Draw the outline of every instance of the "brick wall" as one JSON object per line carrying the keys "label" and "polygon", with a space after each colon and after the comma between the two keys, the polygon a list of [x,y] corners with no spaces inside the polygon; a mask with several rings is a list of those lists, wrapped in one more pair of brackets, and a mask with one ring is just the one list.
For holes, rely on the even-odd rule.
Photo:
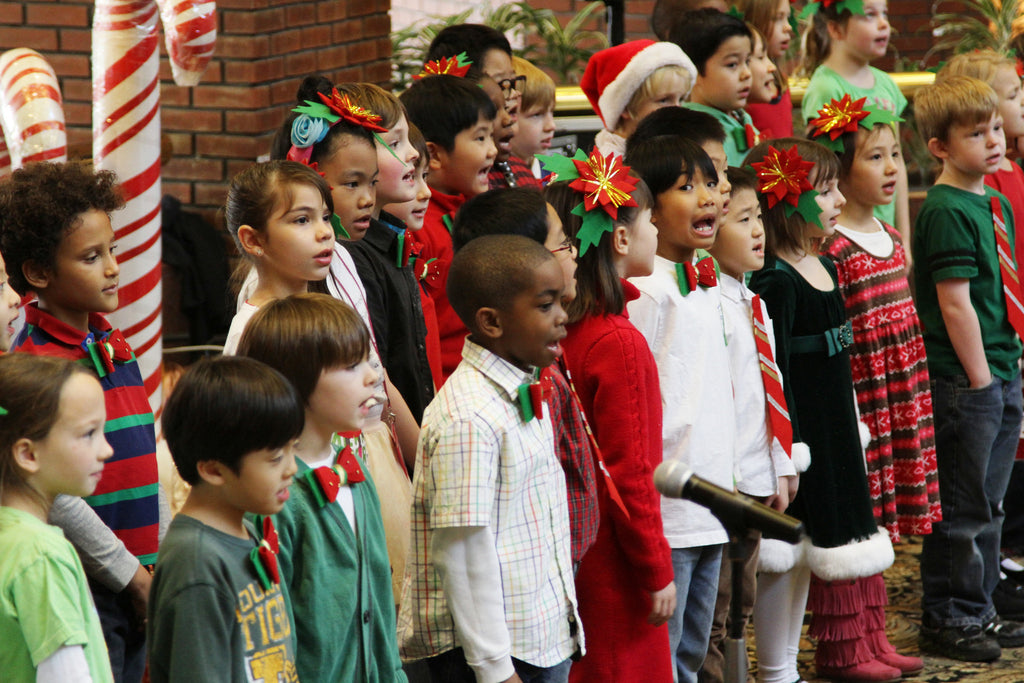
{"label": "brick wall", "polygon": [[[174,158],[162,168],[163,190],[210,217],[224,200],[228,180],[269,148],[270,137],[291,106],[300,79],[316,71],[335,81],[367,81],[384,84],[390,79],[389,0],[217,0],[218,28],[216,52],[200,85],[194,89],[174,85],[162,44],[161,73],[162,128],[174,144]],[[30,47],[44,55],[58,75],[65,102],[69,147],[88,155],[91,148],[91,78],[90,67],[92,0],[0,0],[0,52],[17,47]]]}
{"label": "brick wall", "polygon": [[[894,29],[889,56],[886,60],[881,60],[875,65],[884,70],[891,69],[897,57],[911,64],[908,69],[924,58],[933,43],[931,32],[932,0],[889,0],[890,22]],[[625,30],[627,40],[653,37],[650,27],[650,16],[655,0],[625,0]],[[549,8],[555,11],[563,24],[586,4],[585,0],[531,0],[532,5]],[[940,11],[956,11],[961,5],[954,1],[940,2]],[[589,27],[604,31],[605,25],[602,17]],[[933,55],[928,60],[928,66],[934,66],[940,58]],[[804,6],[802,0],[793,0],[794,6]]]}

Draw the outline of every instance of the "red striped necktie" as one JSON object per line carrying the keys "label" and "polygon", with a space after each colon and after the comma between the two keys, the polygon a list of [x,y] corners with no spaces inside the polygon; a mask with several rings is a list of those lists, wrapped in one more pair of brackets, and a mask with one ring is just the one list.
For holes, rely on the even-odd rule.
{"label": "red striped necktie", "polygon": [[997,197],[993,196],[991,202],[995,235],[1008,319],[1018,336],[1024,338],[1024,304],[1022,304],[1022,292],[1012,254],[1013,254],[1003,216],[1001,203]]}
{"label": "red striped necktie", "polygon": [[752,305],[755,340],[764,387],[770,422],[773,433],[787,454],[792,458],[792,428],[778,368],[774,358],[763,315],[760,297],[755,294],[752,300]]}

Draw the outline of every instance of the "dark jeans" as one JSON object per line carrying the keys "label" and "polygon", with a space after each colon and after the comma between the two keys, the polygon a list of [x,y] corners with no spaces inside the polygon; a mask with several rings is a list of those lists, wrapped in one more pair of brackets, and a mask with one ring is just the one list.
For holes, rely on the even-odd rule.
{"label": "dark jeans", "polygon": [[1021,381],[1019,373],[1011,382],[995,378],[989,387],[971,389],[965,376],[934,378],[931,383],[935,424],[936,451],[943,518],[924,539],[920,563],[923,588],[922,609],[924,622],[931,627],[959,626],[983,624],[995,616],[991,595],[999,579],[999,558],[1001,526],[1004,515],[1002,503],[1007,487],[1019,436],[1022,411]]}
{"label": "dark jeans", "polygon": [[107,647],[115,683],[140,683],[145,669],[145,632],[136,616],[131,600],[126,592],[115,593],[97,583],[90,580],[89,584]]}
{"label": "dark jeans", "polygon": [[[431,677],[434,683],[476,683],[475,675],[467,663],[462,648],[457,648],[425,660],[430,671]],[[545,668],[535,666],[517,659],[513,658],[513,664],[516,672],[524,683],[567,683],[571,663],[568,659],[557,665]]]}

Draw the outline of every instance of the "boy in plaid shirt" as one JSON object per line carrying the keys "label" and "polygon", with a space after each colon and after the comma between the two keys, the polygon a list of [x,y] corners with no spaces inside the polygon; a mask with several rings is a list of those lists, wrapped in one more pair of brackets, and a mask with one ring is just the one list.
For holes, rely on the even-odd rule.
{"label": "boy in plaid shirt", "polygon": [[426,658],[433,680],[450,682],[567,681],[571,657],[583,651],[573,581],[565,481],[555,453],[551,422],[543,406],[544,385],[534,380],[536,369],[550,365],[560,354],[566,319],[561,303],[566,283],[557,260],[541,244],[522,236],[494,235],[474,239],[457,253],[450,268],[447,293],[455,311],[471,331],[463,347],[463,360],[424,413],[414,477],[412,548],[406,574],[398,625],[400,653],[405,660]]}

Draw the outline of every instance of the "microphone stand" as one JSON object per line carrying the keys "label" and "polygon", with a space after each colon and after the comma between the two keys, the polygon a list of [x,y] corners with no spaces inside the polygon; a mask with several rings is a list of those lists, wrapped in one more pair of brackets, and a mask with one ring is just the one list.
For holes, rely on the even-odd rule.
{"label": "microphone stand", "polygon": [[747,529],[740,524],[725,526],[729,534],[728,559],[731,569],[731,593],[726,634],[722,644],[724,662],[723,683],[747,683],[748,663],[745,640],[743,612],[743,567],[746,560],[751,539]]}

